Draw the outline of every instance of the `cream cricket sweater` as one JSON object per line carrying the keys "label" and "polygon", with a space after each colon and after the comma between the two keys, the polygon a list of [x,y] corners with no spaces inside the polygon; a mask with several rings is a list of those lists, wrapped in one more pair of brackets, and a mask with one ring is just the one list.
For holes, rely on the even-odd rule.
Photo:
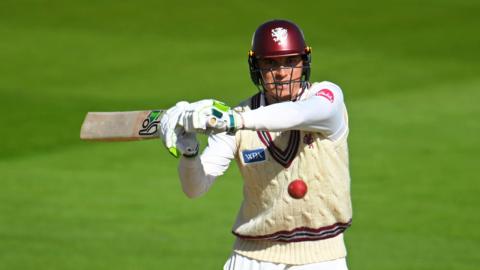
{"label": "cream cricket sweater", "polygon": [[[346,257],[346,251],[342,233],[350,225],[352,214],[350,194],[350,182],[347,139],[348,131],[335,141],[328,140],[319,133],[299,131],[272,132],[242,130],[236,133],[237,151],[236,160],[244,180],[244,199],[232,232],[238,237],[233,249],[237,253],[258,260],[295,265],[312,263]],[[297,179],[301,179],[306,183],[308,190],[305,196],[300,199],[292,198],[288,192],[288,184]],[[244,106],[243,110],[255,109],[257,102],[253,96],[251,106]]]}

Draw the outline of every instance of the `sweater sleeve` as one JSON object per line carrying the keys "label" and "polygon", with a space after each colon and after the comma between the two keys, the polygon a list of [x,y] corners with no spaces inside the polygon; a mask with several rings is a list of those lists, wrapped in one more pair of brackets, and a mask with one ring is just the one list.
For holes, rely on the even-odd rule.
{"label": "sweater sleeve", "polygon": [[341,136],[347,128],[345,113],[346,111],[341,88],[335,84],[330,82],[322,82],[313,84],[301,100],[294,102],[283,102],[270,105],[242,113],[245,129],[256,130],[281,131],[296,129],[300,130],[318,132],[333,140]]}
{"label": "sweater sleeve", "polygon": [[208,144],[204,150],[200,157],[191,158],[181,157],[178,168],[179,176],[184,193],[190,198],[198,197],[207,192],[218,176],[222,175],[228,169],[229,165],[235,154],[236,148],[235,136],[228,135],[225,133],[219,133],[221,134],[210,135],[208,139]]}

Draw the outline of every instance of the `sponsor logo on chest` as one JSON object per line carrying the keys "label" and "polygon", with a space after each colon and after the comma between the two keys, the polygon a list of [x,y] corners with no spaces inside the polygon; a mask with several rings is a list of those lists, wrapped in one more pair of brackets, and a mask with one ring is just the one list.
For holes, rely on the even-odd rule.
{"label": "sponsor logo on chest", "polygon": [[245,164],[249,164],[254,163],[261,162],[266,160],[266,156],[265,149],[261,148],[257,149],[249,150],[243,150],[242,153],[243,160]]}

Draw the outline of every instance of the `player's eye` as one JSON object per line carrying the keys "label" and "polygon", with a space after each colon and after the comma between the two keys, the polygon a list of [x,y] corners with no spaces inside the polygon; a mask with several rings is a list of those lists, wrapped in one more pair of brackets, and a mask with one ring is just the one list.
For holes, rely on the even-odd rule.
{"label": "player's eye", "polygon": [[278,65],[278,64],[275,60],[271,59],[263,59],[261,62],[261,64],[262,68],[267,69],[272,69],[277,67]]}
{"label": "player's eye", "polygon": [[299,57],[295,56],[291,57],[288,57],[286,63],[289,66],[296,66],[300,60]]}
{"label": "player's eye", "polygon": [[276,61],[272,60],[268,60],[267,65],[269,68],[274,68],[278,66],[278,63]]}

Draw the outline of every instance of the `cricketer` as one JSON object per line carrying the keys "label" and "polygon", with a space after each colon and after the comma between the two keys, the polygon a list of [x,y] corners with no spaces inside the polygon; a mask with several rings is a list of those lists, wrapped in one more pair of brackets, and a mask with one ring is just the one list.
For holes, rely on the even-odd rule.
{"label": "cricketer", "polygon": [[[188,197],[195,198],[207,192],[217,178],[225,172],[233,159],[237,164],[244,180],[243,200],[232,230],[236,238],[231,255],[223,266],[225,270],[243,270],[247,269],[272,270],[347,269],[344,232],[352,223],[349,163],[347,140],[349,130],[347,112],[341,88],[330,81],[310,82],[311,47],[307,46],[302,30],[294,23],[286,20],[271,20],[259,26],[254,33],[248,57],[250,75],[259,92],[240,103],[237,107],[231,108],[216,100],[203,100],[192,103],[183,101],[168,109],[161,121],[161,137],[169,152],[180,157],[178,171],[183,190]],[[199,156],[197,133],[208,134],[208,145]],[[212,119],[216,120],[215,126],[205,124]]]}

